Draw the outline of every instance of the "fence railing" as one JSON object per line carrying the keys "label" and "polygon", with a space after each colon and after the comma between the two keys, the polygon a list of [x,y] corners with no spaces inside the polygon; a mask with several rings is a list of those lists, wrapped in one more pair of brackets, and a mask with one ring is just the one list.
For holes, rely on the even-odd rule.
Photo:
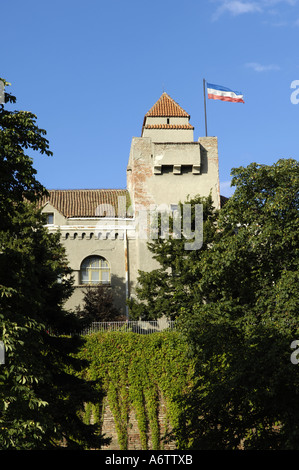
{"label": "fence railing", "polygon": [[175,329],[175,322],[162,319],[163,320],[151,321],[131,321],[109,322],[93,322],[89,327],[84,329],[81,333],[83,335],[88,335],[99,332],[117,331],[122,332],[132,332],[142,334],[151,334],[151,333],[164,331],[168,329]]}

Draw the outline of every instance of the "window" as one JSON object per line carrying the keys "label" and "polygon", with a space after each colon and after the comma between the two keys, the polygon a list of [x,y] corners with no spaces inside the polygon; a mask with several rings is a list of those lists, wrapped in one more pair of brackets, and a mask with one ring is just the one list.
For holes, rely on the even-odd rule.
{"label": "window", "polygon": [[108,284],[110,281],[110,270],[109,263],[103,257],[97,256],[91,256],[85,259],[84,259],[81,265],[80,274],[80,280],[81,284],[97,285],[98,284]]}
{"label": "window", "polygon": [[53,225],[54,223],[54,213],[46,213],[46,223],[49,225]]}

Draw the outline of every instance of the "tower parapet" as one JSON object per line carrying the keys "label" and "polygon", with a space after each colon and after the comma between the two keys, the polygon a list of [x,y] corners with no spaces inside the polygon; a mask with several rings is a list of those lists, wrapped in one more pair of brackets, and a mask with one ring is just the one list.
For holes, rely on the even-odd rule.
{"label": "tower parapet", "polygon": [[144,117],[141,138],[133,137],[127,170],[127,185],[133,205],[137,208],[138,206],[147,207],[151,204],[160,205],[170,205],[185,202],[188,196],[208,196],[211,191],[216,209],[220,207],[218,156],[218,143],[216,137],[200,137],[198,141],[194,141],[194,127],[189,123],[190,115],[165,92]]}

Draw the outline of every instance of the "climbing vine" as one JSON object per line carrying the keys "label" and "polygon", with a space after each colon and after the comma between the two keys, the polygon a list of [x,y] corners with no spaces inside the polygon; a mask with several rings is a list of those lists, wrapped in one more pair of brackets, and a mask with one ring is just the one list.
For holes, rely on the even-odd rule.
{"label": "climbing vine", "polygon": [[[167,414],[166,418],[170,429],[178,425],[181,413],[178,399],[185,393],[192,381],[193,365],[186,354],[187,346],[178,332],[171,331],[147,335],[141,335],[133,333],[110,332],[94,334],[86,337],[80,356],[88,360],[89,366],[85,373],[88,379],[96,381],[104,392],[114,418],[119,444],[122,451],[128,448],[128,432],[130,412],[134,410],[137,420],[142,449],[148,449],[150,434],[151,438],[151,450],[161,449],[166,436],[162,436],[158,418],[160,404],[162,398],[166,406]],[[93,416],[94,421],[101,425],[103,409],[99,406],[87,404],[85,415],[86,422]],[[180,448],[180,443],[176,442],[177,447]]]}

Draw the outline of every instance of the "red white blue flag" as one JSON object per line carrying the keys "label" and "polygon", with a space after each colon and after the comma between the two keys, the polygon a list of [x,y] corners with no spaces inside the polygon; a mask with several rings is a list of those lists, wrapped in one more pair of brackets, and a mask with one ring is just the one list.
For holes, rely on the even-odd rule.
{"label": "red white blue flag", "polygon": [[208,98],[210,99],[223,100],[221,101],[237,102],[244,103],[243,96],[241,92],[235,91],[225,87],[213,84],[207,83]]}

